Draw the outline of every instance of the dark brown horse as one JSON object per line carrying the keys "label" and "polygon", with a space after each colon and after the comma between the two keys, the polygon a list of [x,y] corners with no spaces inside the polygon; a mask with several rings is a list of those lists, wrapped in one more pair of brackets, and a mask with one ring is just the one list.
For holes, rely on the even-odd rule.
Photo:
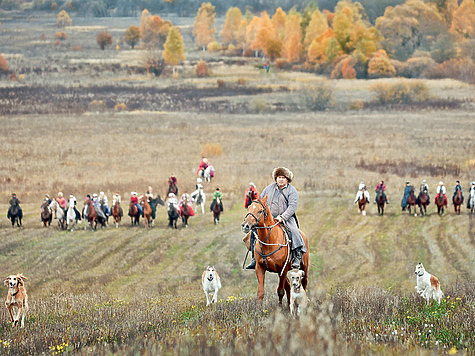
{"label": "dark brown horse", "polygon": [[151,227],[152,217],[152,209],[148,201],[148,198],[145,196],[143,196],[141,200],[141,201],[143,204],[143,210],[144,222],[145,228],[147,228]]}
{"label": "dark brown horse", "polygon": [[463,201],[462,197],[462,193],[460,189],[458,189],[456,194],[453,200],[454,208],[455,213],[459,215],[460,215],[461,211],[461,206]]}
{"label": "dark brown horse", "polygon": [[438,214],[440,215],[444,215],[444,207],[446,204],[445,198],[443,193],[442,195],[442,192],[440,192],[435,201],[438,210]]}
{"label": "dark brown horse", "polygon": [[114,220],[116,227],[117,228],[118,228],[121,221],[120,205],[118,201],[116,201],[112,209],[112,216]]}
{"label": "dark brown horse", "polygon": [[213,206],[213,210],[214,224],[219,224],[220,220],[221,208],[221,202],[219,198],[216,198],[215,204]]}
{"label": "dark brown horse", "polygon": [[96,230],[97,224],[97,216],[92,200],[88,200],[85,204],[87,207],[87,220],[89,223],[91,230],[92,231]]}
{"label": "dark brown horse", "polygon": [[[258,281],[258,290],[257,294],[259,302],[263,300],[265,291],[264,288],[265,272],[267,271],[279,274],[279,284],[277,290],[280,305],[285,293],[287,296],[288,305],[290,305],[290,284],[287,278],[287,273],[291,267],[291,253],[290,244],[279,222],[274,219],[267,205],[267,196],[260,200],[255,200],[249,205],[247,213],[241,226],[243,233],[249,233],[253,228],[257,232],[258,238],[255,245],[254,254],[256,261],[256,274]],[[308,240],[304,233],[300,231],[306,247],[307,251],[303,254],[301,267],[305,274],[301,284],[306,291],[307,284],[309,251],[308,248]]]}
{"label": "dark brown horse", "polygon": [[381,192],[378,197],[377,201],[378,215],[380,215],[380,216],[384,215],[385,198],[383,193]]}
{"label": "dark brown horse", "polygon": [[429,202],[429,198],[427,194],[423,191],[420,191],[418,198],[417,198],[421,216],[427,215],[427,206]]}
{"label": "dark brown horse", "polygon": [[411,207],[412,207],[414,212],[414,216],[417,216],[417,209],[416,211],[417,200],[414,192],[414,188],[412,188],[407,201],[408,211],[410,215],[411,213]]}
{"label": "dark brown horse", "polygon": [[140,215],[139,211],[136,205],[131,201],[129,205],[129,215],[131,218],[131,225],[139,225]]}
{"label": "dark brown horse", "polygon": [[44,227],[46,227],[50,226],[52,219],[52,214],[49,208],[48,203],[46,200],[41,206],[41,219],[44,225]]}
{"label": "dark brown horse", "polygon": [[191,201],[188,194],[184,194],[182,197],[182,204],[180,208],[180,214],[182,218],[183,225],[187,228],[188,224],[189,217],[194,215],[194,211],[193,213],[191,206],[190,208],[191,202]]}

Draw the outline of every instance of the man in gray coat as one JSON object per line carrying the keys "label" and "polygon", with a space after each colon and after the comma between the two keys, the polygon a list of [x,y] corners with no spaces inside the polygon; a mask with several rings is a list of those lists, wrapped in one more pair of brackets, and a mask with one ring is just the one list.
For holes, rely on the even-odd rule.
{"label": "man in gray coat", "polygon": [[[261,193],[261,199],[267,195],[267,203],[274,218],[279,221],[284,223],[291,232],[292,248],[292,269],[299,269],[301,264],[302,254],[306,252],[306,248],[302,237],[299,231],[295,214],[298,205],[299,197],[298,193],[295,187],[290,184],[293,178],[293,173],[288,169],[284,167],[279,167],[274,169],[272,176],[275,182],[267,186]],[[245,269],[255,269],[256,262],[254,256],[252,262]],[[254,234],[251,234],[251,253],[254,250],[255,238]]]}

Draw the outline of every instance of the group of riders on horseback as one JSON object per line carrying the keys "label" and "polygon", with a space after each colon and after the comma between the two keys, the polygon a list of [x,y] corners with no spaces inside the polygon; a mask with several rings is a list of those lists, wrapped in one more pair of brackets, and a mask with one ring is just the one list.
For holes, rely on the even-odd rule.
{"label": "group of riders on horseback", "polygon": [[[411,182],[406,182],[404,193],[401,203],[402,210],[405,211],[408,206],[411,195],[415,193],[415,187],[409,183]],[[420,205],[422,196],[425,195],[427,199],[426,205],[430,204],[429,187],[425,179],[424,179],[420,185],[419,194],[415,199],[415,204]],[[361,182],[358,187],[358,191],[355,198],[355,204],[365,198],[366,203],[370,203],[370,196],[368,191],[364,182]],[[445,206],[447,209],[447,198],[446,194],[447,190],[443,182],[441,180],[436,190],[436,195],[434,201],[436,206],[440,196],[443,197]],[[452,200],[455,206],[457,204],[456,199],[458,194],[460,197],[459,205],[463,204],[464,199],[462,187],[459,180],[457,180],[454,189]],[[382,179],[376,188],[376,196],[374,203],[376,204],[381,194],[382,194],[386,203],[389,204],[385,191],[386,187]],[[467,203],[467,208],[471,209],[475,204],[472,197],[475,195],[475,182],[471,182],[471,185],[469,189],[469,195]]]}

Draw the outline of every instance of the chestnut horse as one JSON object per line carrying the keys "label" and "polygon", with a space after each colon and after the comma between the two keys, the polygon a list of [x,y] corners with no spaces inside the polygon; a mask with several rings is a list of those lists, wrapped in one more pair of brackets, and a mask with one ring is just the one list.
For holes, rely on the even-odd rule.
{"label": "chestnut horse", "polygon": [[453,200],[454,208],[455,214],[456,212],[459,216],[461,212],[462,198],[462,194],[460,189],[458,189],[456,194]]}
{"label": "chestnut horse", "polygon": [[87,208],[87,214],[86,218],[89,223],[91,230],[92,231],[96,230],[97,222],[97,215],[95,209],[93,205],[92,200],[88,200],[85,204]]}
{"label": "chestnut horse", "polygon": [[366,195],[365,197],[363,193],[358,200],[358,204],[359,212],[364,216],[366,216],[366,212],[365,209],[367,202],[367,200]]}
{"label": "chestnut horse", "polygon": [[116,227],[117,228],[118,228],[121,221],[120,206],[118,201],[116,201],[112,209],[112,216],[114,220]]}
{"label": "chestnut horse", "polygon": [[221,208],[221,202],[219,198],[217,196],[216,201],[213,207],[213,209],[214,225],[219,224],[220,220]]}
{"label": "chestnut horse", "polygon": [[41,219],[44,225],[44,227],[50,226],[52,219],[52,214],[48,206],[48,202],[46,200],[41,206]]}
{"label": "chestnut horse", "polygon": [[410,215],[411,213],[411,207],[413,208],[414,212],[414,216],[417,216],[416,204],[417,202],[416,197],[414,192],[414,188],[412,188],[407,201],[408,207],[408,211]]}
{"label": "chestnut horse", "polygon": [[151,227],[152,219],[152,209],[148,201],[147,197],[143,196],[141,199],[141,201],[143,204],[143,210],[144,222],[145,228],[147,228]]}
{"label": "chestnut horse", "polygon": [[435,201],[438,211],[439,216],[440,215],[444,215],[445,198],[442,192],[440,192],[436,200]]}
{"label": "chestnut horse", "polygon": [[[258,281],[258,289],[257,296],[259,301],[263,300],[265,292],[264,288],[265,272],[267,271],[279,274],[279,284],[277,290],[280,305],[285,293],[287,296],[287,302],[290,307],[290,283],[287,278],[287,273],[291,267],[291,246],[286,234],[285,235],[282,226],[278,226],[279,222],[274,219],[267,205],[267,196],[262,199],[255,200],[249,206],[243,222],[241,228],[244,233],[248,233],[252,230],[257,231],[257,238],[254,250],[254,254],[256,261],[256,274]],[[306,290],[307,283],[309,254],[307,237],[300,231],[307,250],[303,255],[301,267],[305,273],[302,282],[302,286]]]}
{"label": "chestnut horse", "polygon": [[129,205],[129,215],[131,218],[131,225],[139,225],[140,215],[140,214],[136,205],[131,201]]}
{"label": "chestnut horse", "polygon": [[420,191],[418,198],[417,198],[421,216],[427,215],[427,211],[426,209],[429,202],[429,198],[425,192],[424,191]]}

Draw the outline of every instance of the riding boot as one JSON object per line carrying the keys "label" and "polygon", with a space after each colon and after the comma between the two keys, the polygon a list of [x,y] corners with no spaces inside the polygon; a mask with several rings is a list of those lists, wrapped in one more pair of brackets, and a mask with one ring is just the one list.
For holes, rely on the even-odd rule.
{"label": "riding boot", "polygon": [[301,247],[300,247],[293,250],[292,251],[292,255],[293,255],[291,267],[293,269],[300,269],[302,254]]}
{"label": "riding boot", "polygon": [[251,232],[250,242],[251,248],[252,259],[250,264],[244,268],[247,269],[255,269],[256,265],[256,262],[254,254],[254,248],[256,239],[255,234],[254,232]]}

